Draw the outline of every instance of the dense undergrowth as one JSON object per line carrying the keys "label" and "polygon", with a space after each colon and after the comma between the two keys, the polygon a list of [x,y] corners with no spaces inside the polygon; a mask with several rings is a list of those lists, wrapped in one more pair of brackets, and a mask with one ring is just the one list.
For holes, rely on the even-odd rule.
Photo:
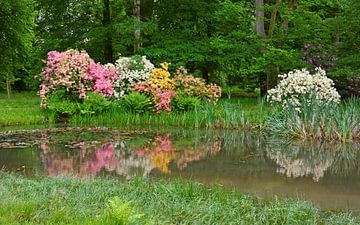
{"label": "dense undergrowth", "polygon": [[139,178],[125,182],[114,179],[100,178],[86,180],[71,178],[46,178],[30,179],[4,173],[0,173],[0,199],[0,224],[7,224],[356,224],[360,222],[357,218],[345,213],[322,212],[311,204],[303,201],[269,199],[267,200],[249,196],[217,186],[213,187],[206,187],[201,184],[193,182],[157,180],[146,180]]}

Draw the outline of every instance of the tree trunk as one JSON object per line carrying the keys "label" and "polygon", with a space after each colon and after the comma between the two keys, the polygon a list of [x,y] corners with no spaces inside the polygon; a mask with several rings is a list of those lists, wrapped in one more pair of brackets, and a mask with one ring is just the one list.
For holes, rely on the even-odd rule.
{"label": "tree trunk", "polygon": [[6,84],[7,96],[9,100],[11,97],[11,83],[9,79],[6,79]]}
{"label": "tree trunk", "polygon": [[112,62],[113,60],[113,55],[112,40],[112,36],[110,27],[111,23],[110,10],[110,5],[109,0],[103,0],[104,9],[103,12],[103,26],[105,27],[106,31],[104,42],[104,56],[106,61],[108,62]]}
{"label": "tree trunk", "polygon": [[135,40],[134,47],[134,53],[136,53],[139,49],[140,47],[141,31],[140,23],[141,19],[141,1],[139,0],[134,0],[134,13],[135,21],[134,28],[135,26],[134,36]]}
{"label": "tree trunk", "polygon": [[[288,11],[291,12],[295,10],[297,6],[298,0],[289,0],[288,7]],[[282,25],[283,34],[286,35],[287,35],[288,31],[288,27],[289,21],[287,18],[285,18]]]}
{"label": "tree trunk", "polygon": [[268,35],[268,38],[271,39],[273,34],[276,23],[277,14],[282,1],[283,0],[276,0],[276,2],[273,8],[270,20]]}
{"label": "tree trunk", "polygon": [[257,35],[261,37],[265,37],[265,33],[264,18],[264,1],[262,0],[255,0],[256,8],[256,31]]}

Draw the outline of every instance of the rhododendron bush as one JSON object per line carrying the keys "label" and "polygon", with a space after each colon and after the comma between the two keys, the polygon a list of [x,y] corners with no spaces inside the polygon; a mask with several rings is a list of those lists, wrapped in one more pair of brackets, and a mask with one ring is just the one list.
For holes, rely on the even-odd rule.
{"label": "rhododendron bush", "polygon": [[287,74],[279,75],[282,80],[280,82],[276,87],[268,91],[267,100],[271,103],[281,103],[285,107],[292,106],[299,110],[302,102],[300,101],[305,101],[310,104],[314,99],[318,103],[322,103],[326,104],[331,103],[340,103],[340,96],[334,87],[334,82],[326,76],[326,72],[320,68],[316,68],[315,74],[310,74],[310,72],[305,69],[300,70],[296,70]]}
{"label": "rhododendron bush", "polygon": [[106,67],[100,64],[95,63],[85,51],[69,50],[68,51],[62,52],[53,51],[49,52],[45,67],[42,72],[39,78],[41,82],[39,94],[41,99],[41,106],[46,109],[46,101],[48,94],[57,90],[65,90],[70,95],[78,95],[78,99],[85,99],[87,96],[87,92],[96,92],[106,96],[113,96],[113,90],[112,83],[119,78],[118,72],[115,68],[110,66]]}

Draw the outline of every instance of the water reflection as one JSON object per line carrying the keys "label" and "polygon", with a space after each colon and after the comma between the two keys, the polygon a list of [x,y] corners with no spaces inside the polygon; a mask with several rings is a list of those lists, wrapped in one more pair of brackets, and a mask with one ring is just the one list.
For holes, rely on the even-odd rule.
{"label": "water reflection", "polygon": [[358,157],[358,150],[360,147],[357,143],[351,144],[333,144],[318,142],[292,142],[281,140],[272,141],[267,141],[266,150],[266,154],[268,158],[276,162],[278,166],[277,171],[279,173],[285,175],[290,178],[295,178],[307,176],[311,176],[314,182],[317,182],[328,172],[334,175],[343,175],[345,176],[351,173],[358,174],[359,170]]}
{"label": "water reflection", "polygon": [[360,210],[360,161],[359,144],[329,144],[318,142],[297,142],[265,137],[259,134],[232,131],[214,130],[188,130],[133,132],[107,129],[97,129],[73,128],[64,130],[58,130],[54,129],[30,132],[0,132],[0,168],[29,175],[44,174],[51,176],[61,175],[65,176],[72,175],[80,177],[107,176],[120,176],[129,179],[137,175],[144,176],[158,176],[190,178],[205,183],[220,183],[226,186],[235,187],[241,191],[254,193],[264,196],[272,195],[302,197],[313,201],[328,209],[345,209]]}
{"label": "water reflection", "polygon": [[183,140],[175,141],[171,140],[171,133],[159,133],[152,137],[138,137],[128,140],[102,143],[97,142],[95,143],[80,142],[72,145],[73,149],[65,149],[60,145],[51,145],[48,140],[48,136],[44,131],[40,140],[39,146],[41,151],[40,156],[46,174],[53,176],[58,175],[73,175],[83,177],[94,176],[103,171],[110,172],[115,172],[116,174],[130,178],[141,173],[146,177],[152,170],[156,169],[165,174],[170,174],[169,163],[174,162],[179,170],[184,170],[189,163],[200,160],[206,156],[212,156],[217,154],[221,149],[221,139],[216,136],[214,140],[207,138],[202,144],[194,143],[189,143],[185,146]]}

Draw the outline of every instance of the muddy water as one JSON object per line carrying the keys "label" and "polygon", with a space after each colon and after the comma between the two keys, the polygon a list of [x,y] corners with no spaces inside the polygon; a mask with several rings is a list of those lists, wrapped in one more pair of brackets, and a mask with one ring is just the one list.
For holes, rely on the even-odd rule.
{"label": "muddy water", "polygon": [[197,131],[191,130],[155,131],[151,130],[139,132],[109,129],[58,128],[44,130],[0,132],[0,167],[7,171],[13,171],[30,176],[46,176],[69,175],[82,177],[103,176],[122,177],[129,179],[135,176],[146,176],[175,178],[180,177],[197,181],[208,184],[218,184],[237,189],[247,193],[254,193],[263,197],[279,196],[310,200],[324,209],[339,210],[350,210],[358,215],[360,211],[360,146],[356,144],[329,144],[313,142],[291,142],[250,133],[227,131]]}

